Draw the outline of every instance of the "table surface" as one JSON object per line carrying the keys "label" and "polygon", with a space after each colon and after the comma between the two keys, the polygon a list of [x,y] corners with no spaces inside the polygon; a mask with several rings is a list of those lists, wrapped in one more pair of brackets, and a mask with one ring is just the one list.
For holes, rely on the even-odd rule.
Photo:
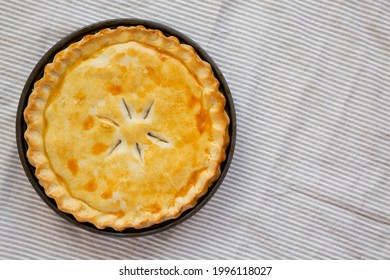
{"label": "table surface", "polygon": [[[0,259],[386,259],[390,258],[390,125],[390,1],[165,1],[1,1],[0,27]],[[238,131],[235,155],[226,179],[212,199],[197,214],[178,226],[155,235],[133,238],[120,238],[97,235],[75,227],[56,215],[38,196],[28,181],[18,158],[15,137],[15,118],[18,101],[26,79],[41,56],[60,39],[78,28],[103,20],[123,17],[148,19],[168,25],[186,34],[200,44],[218,64],[230,86],[236,107]]]}

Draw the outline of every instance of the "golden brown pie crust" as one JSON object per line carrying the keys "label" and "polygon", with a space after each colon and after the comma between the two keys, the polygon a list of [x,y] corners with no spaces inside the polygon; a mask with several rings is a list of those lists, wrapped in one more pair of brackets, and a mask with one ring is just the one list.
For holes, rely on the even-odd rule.
{"label": "golden brown pie crust", "polygon": [[73,215],[79,222],[89,222],[100,228],[111,227],[119,231],[129,228],[142,228],[174,218],[195,205],[197,201],[220,175],[220,165],[225,159],[225,150],[229,140],[228,128],[229,119],[225,111],[225,98],[219,91],[219,83],[207,62],[202,61],[191,46],[180,43],[176,37],[167,37],[160,31],[137,26],[105,29],[95,34],[86,36],[80,41],[72,44],[56,55],[53,61],[45,67],[43,78],[36,82],[24,114],[27,125],[25,137],[29,147],[27,154],[28,160],[36,169],[35,174],[47,195],[55,199],[59,209]]}

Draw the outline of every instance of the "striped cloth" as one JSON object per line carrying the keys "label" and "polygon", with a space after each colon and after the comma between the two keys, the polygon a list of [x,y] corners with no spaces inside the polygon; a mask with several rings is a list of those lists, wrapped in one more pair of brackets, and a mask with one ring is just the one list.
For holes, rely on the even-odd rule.
{"label": "striped cloth", "polygon": [[[298,1],[151,1],[1,1],[0,22],[0,220],[0,258],[5,259],[390,259],[390,109],[390,1]],[[224,183],[202,210],[179,226],[155,235],[125,239],[94,234],[75,227],[58,216],[39,198],[24,174],[17,153],[14,124],[17,106],[24,83],[38,60],[50,47],[67,34],[85,25],[107,19],[124,17],[149,19],[168,25],[188,35],[202,46],[220,67],[230,86],[236,106],[238,125],[237,145],[233,162]]]}

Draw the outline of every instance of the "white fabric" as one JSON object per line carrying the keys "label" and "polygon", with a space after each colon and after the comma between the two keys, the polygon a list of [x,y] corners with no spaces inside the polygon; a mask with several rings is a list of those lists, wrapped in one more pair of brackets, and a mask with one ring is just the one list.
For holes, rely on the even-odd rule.
{"label": "white fabric", "polygon": [[[5,259],[361,259],[388,259],[390,255],[390,131],[389,127],[390,117],[390,1],[384,1],[183,1],[11,1],[1,0],[0,23],[0,258]],[[227,79],[236,105],[238,128],[236,151],[230,170],[222,186],[202,210],[184,223],[170,230],[151,236],[124,239],[93,234],[73,226],[58,216],[39,198],[24,174],[17,153],[15,137],[15,114],[22,88],[33,67],[47,50],[64,36],[85,25],[107,19],[124,17],[149,19],[166,24],[186,34],[199,43],[217,63]]]}

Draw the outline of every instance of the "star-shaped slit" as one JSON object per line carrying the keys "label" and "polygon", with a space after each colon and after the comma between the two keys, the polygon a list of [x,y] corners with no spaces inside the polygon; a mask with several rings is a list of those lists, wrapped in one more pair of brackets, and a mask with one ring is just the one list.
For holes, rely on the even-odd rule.
{"label": "star-shaped slit", "polygon": [[[122,111],[125,115],[125,120],[128,122],[136,122],[137,118],[137,115],[128,102],[122,96],[120,106],[122,106]],[[163,147],[171,143],[165,136],[158,132],[154,131],[148,131],[145,136],[151,141],[161,147]],[[112,118],[105,116],[99,115],[95,115],[101,122],[114,127],[120,130],[121,124]],[[135,141],[134,146],[135,153],[138,155],[138,159],[141,164],[144,164],[143,151],[148,148],[140,144],[140,141]],[[156,100],[153,100],[149,106],[139,115],[138,119],[142,119],[144,120],[149,119],[153,116],[151,113],[155,105]],[[111,156],[114,152],[121,144],[126,139],[117,139],[114,143],[108,153],[108,156]]]}

